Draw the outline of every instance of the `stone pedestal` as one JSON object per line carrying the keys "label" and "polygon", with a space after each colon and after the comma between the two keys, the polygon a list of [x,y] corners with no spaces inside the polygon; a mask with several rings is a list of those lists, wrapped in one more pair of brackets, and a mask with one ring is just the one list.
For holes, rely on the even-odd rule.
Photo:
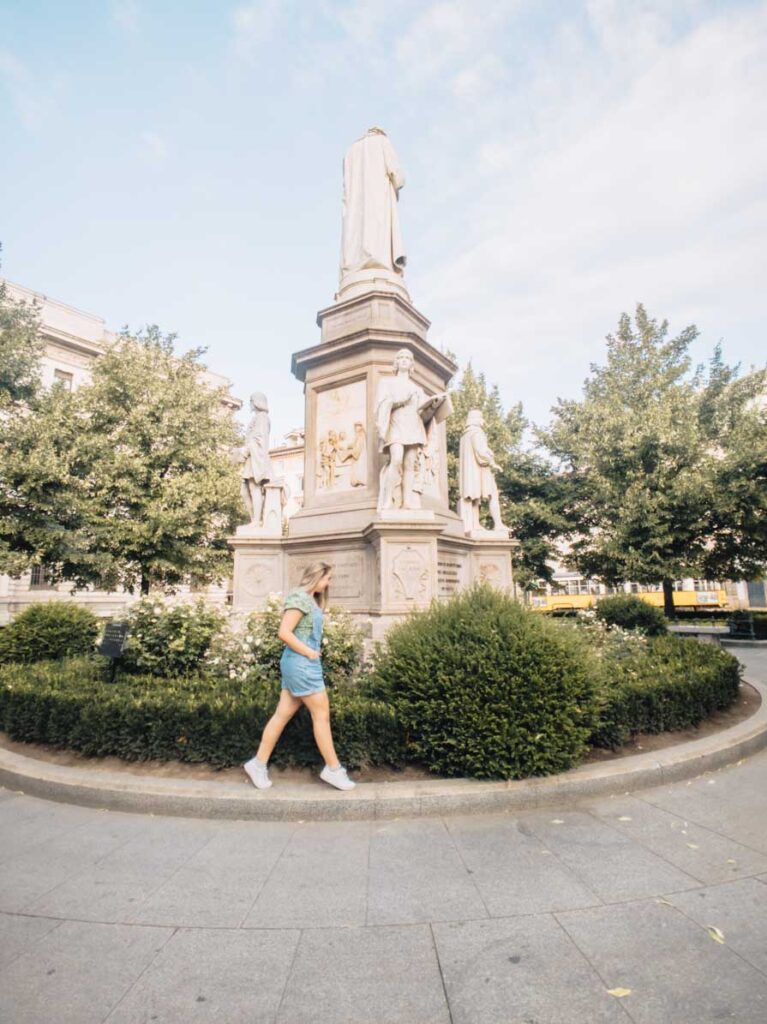
{"label": "stone pedestal", "polygon": [[448,506],[446,424],[433,425],[431,474],[421,497],[422,508],[377,511],[381,470],[387,459],[380,453],[375,424],[375,398],[380,379],[392,376],[394,355],[406,347],[414,357],[412,377],[428,396],[444,392],[457,368],[451,359],[427,342],[429,323],[411,304],[405,290],[361,280],[349,283],[335,304],[317,314],[322,342],[292,355],[292,372],[305,386],[305,459],[303,508],[289,519],[287,537],[280,540],[235,537],[235,607],[260,608],[272,590],[295,587],[308,563],[322,558],[334,567],[330,598],[367,624],[369,636],[380,639],[390,623],[415,608],[423,608],[482,577],[505,590],[512,590],[511,543],[506,532],[476,531],[477,536],[466,536],[461,518]]}
{"label": "stone pedestal", "polygon": [[283,509],[284,502],[283,497],[284,484],[280,482],[270,482],[265,485],[263,520],[261,524],[249,523],[239,526],[236,531],[236,538],[278,538],[282,536]]}

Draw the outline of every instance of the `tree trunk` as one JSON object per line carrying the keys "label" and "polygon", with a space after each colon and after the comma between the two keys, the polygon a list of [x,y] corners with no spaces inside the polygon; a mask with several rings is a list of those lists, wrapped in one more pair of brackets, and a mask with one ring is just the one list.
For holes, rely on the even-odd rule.
{"label": "tree trunk", "polygon": [[141,596],[144,597],[148,596],[150,588],[150,578],[148,574],[142,573],[141,577],[140,590]]}
{"label": "tree trunk", "polygon": [[667,618],[671,619],[675,617],[673,598],[673,580],[669,579],[663,579],[662,583],[663,587],[664,603],[664,613]]}

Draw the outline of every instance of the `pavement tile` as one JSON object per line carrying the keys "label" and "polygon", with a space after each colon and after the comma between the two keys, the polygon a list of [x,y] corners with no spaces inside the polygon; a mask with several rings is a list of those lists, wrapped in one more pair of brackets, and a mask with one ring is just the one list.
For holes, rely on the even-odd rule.
{"label": "pavement tile", "polygon": [[433,928],[453,1024],[509,1024],[513,1022],[545,1022],[549,1024],[625,1024],[626,1018],[615,997],[609,995],[601,979],[579,952],[552,916],[434,924]]}
{"label": "pavement tile", "polygon": [[478,890],[464,864],[450,834],[442,821],[430,819],[411,820],[376,823],[371,837],[367,923],[371,925],[398,924],[469,918],[484,918],[488,915]]}
{"label": "pavement tile", "polygon": [[251,909],[261,888],[289,841],[295,828],[285,824],[232,822],[232,827],[221,830],[151,895],[126,916],[127,921],[194,927],[238,927]]}
{"label": "pavement tile", "polygon": [[755,879],[743,879],[737,881],[701,889],[695,892],[673,894],[665,897],[689,917],[704,927],[712,925],[724,934],[726,945],[767,975],[767,887]]}
{"label": "pavement tile", "polygon": [[277,1019],[278,1024],[383,1024],[447,1024],[450,1020],[431,932],[427,925],[406,927],[381,927],[357,929],[322,929],[306,931],[302,935]]}
{"label": "pavement tile", "polygon": [[67,917],[93,921],[116,922],[124,921],[131,913],[197,851],[211,836],[210,824],[182,819],[143,818],[144,827],[140,833],[68,880],[29,904],[27,909],[43,916]]}
{"label": "pavement tile", "polygon": [[99,1024],[157,954],[172,933],[170,929],[66,921],[45,936],[0,972],[0,1020],[15,1024]]}
{"label": "pavement tile", "polygon": [[242,922],[243,928],[263,928],[320,927],[338,925],[361,925],[365,922],[367,871],[371,823],[367,822],[314,823],[296,828],[276,865],[266,881],[250,911]]}
{"label": "pavement tile", "polygon": [[125,997],[106,1019],[105,1024],[145,1024],[156,1020],[160,1024],[203,1024],[210,1021],[219,1024],[259,1024],[274,1021],[291,965],[299,935],[297,931],[247,931],[223,929],[199,930],[178,930]]}
{"label": "pavement tile", "polygon": [[25,853],[21,853],[4,864],[0,870],[0,908],[14,913],[25,910],[60,884],[75,878],[102,858],[146,829],[146,822],[139,816],[91,813],[91,820],[31,846]]}
{"label": "pavement tile", "polygon": [[630,989],[632,993],[621,1001],[635,1024],[657,1024],[668,1021],[674,1024],[701,1024],[705,1022],[730,1021],[740,1024],[763,1024],[767,1017],[767,978],[744,961],[729,948],[712,940],[705,930],[673,908],[652,900],[622,905],[565,912],[556,916],[578,947],[599,973],[608,989],[619,987]]}
{"label": "pavement tile", "polygon": [[56,927],[60,925],[60,921],[51,919],[12,914],[0,913],[0,970],[9,964],[30,946]]}
{"label": "pavement tile", "polygon": [[590,888],[605,902],[615,902],[699,886],[699,880],[679,870],[625,836],[582,811],[559,811],[547,810],[521,818],[520,828],[526,828],[550,849]]}
{"label": "pavement tile", "polygon": [[686,820],[726,836],[767,856],[767,787],[763,784],[767,769],[767,749],[742,762],[685,782],[680,782],[643,792],[640,799],[675,814]]}
{"label": "pavement tile", "polygon": [[0,863],[5,864],[17,857],[24,856],[34,847],[50,841],[59,839],[67,833],[92,821],[93,811],[87,808],[39,801],[35,803],[34,809],[25,808],[14,802],[11,806],[0,804]]}
{"label": "pavement tile", "polygon": [[504,815],[489,817],[463,817],[446,819],[446,824],[491,917],[504,917],[592,906],[601,902],[542,842],[532,835],[521,832],[516,819]]}
{"label": "pavement tile", "polygon": [[589,812],[682,870],[708,884],[748,876],[767,870],[767,857],[723,835],[698,826],[672,813],[636,797],[623,795],[588,804]]}

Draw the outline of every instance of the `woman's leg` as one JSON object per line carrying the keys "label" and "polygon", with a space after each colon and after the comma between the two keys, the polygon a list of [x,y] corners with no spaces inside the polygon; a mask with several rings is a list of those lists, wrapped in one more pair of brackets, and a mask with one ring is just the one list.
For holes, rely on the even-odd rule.
{"label": "woman's leg", "polygon": [[310,712],[312,719],[314,737],[320,752],[328,767],[335,768],[340,764],[335,751],[330,724],[330,712],[328,696],[326,690],[301,698]]}
{"label": "woman's leg", "polygon": [[301,706],[301,700],[289,693],[288,689],[282,689],[278,705],[273,715],[268,722],[264,729],[256,757],[263,765],[267,763],[278,740],[285,727]]}

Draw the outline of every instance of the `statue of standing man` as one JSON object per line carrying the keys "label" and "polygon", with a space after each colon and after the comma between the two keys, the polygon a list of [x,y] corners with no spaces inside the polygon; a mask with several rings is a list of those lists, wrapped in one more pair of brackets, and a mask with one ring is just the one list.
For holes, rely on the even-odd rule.
{"label": "statue of standing man", "polygon": [[247,426],[243,453],[245,457],[241,468],[242,494],[251,517],[251,525],[262,526],[264,515],[265,485],[274,478],[269,452],[270,424],[267,397],[262,393],[258,392],[251,395],[250,406],[253,415]]}
{"label": "statue of standing man", "polygon": [[398,195],[405,182],[395,151],[382,128],[372,127],[348,149],[343,164],[343,223],[340,272],[341,288],[355,275],[366,277],[365,271],[384,271],[379,276],[401,279],[406,261],[398,214]]}
{"label": "statue of standing man", "polygon": [[484,427],[482,410],[475,409],[468,412],[465,428],[460,441],[459,458],[459,511],[467,533],[481,530],[480,505],[483,499],[487,499],[494,532],[508,531],[502,520],[498,488],[493,474],[502,470],[489,446]]}

